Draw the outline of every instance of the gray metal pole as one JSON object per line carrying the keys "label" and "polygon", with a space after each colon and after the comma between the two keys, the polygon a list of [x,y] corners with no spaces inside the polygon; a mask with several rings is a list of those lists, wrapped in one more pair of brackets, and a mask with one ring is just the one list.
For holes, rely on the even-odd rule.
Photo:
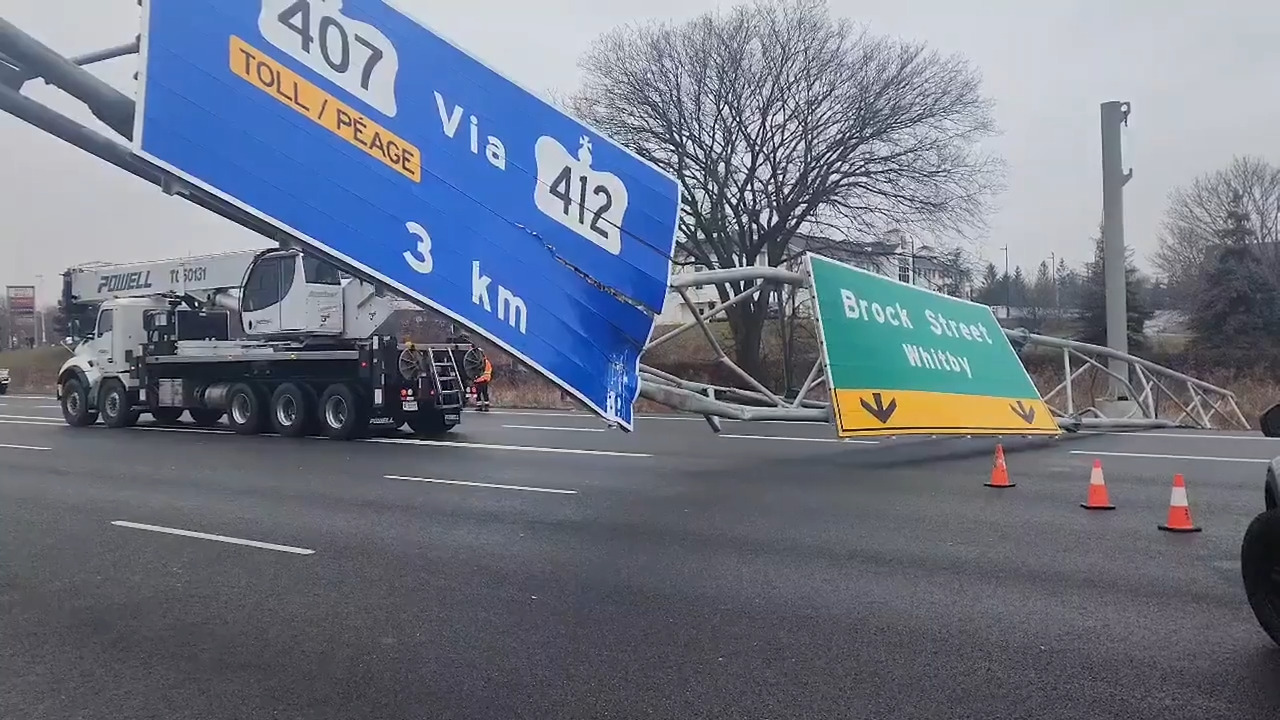
{"label": "gray metal pole", "polygon": [[[1103,233],[1107,344],[1111,349],[1128,354],[1124,225],[1123,220],[1123,187],[1132,178],[1132,170],[1122,170],[1121,127],[1126,124],[1130,111],[1130,102],[1110,101],[1101,104],[1101,124],[1103,187]],[[1118,378],[1128,378],[1128,366],[1124,361],[1113,358],[1109,360],[1109,368],[1117,377],[1111,379],[1111,398],[1116,399],[1128,399],[1128,390]]]}

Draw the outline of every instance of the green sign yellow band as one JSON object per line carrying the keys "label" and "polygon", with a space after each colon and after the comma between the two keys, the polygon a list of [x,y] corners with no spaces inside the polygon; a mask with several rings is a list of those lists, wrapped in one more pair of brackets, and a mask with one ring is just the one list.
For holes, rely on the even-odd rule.
{"label": "green sign yellow band", "polygon": [[964,434],[983,435],[1022,434],[1058,434],[1057,424],[989,306],[948,296],[810,253],[807,264],[813,285],[813,304],[822,342],[827,384],[831,387],[840,435]]}
{"label": "green sign yellow band", "polygon": [[921,435],[970,434],[1055,435],[1061,431],[1048,408],[1040,398],[1015,399],[887,389],[873,390],[837,389],[833,395],[839,436],[870,435]]}

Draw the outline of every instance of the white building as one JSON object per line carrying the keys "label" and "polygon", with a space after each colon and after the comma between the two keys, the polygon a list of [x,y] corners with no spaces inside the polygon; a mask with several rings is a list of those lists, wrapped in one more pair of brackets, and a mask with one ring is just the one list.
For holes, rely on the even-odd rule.
{"label": "white building", "polygon": [[[782,266],[795,272],[803,272],[803,252],[810,251],[887,277],[959,297],[968,297],[971,289],[962,270],[943,260],[938,252],[926,245],[920,244],[900,230],[891,230],[880,240],[867,243],[834,242],[826,238],[798,234],[789,245],[791,260]],[[691,321],[693,317],[680,295],[673,291],[668,294],[663,311],[659,317],[659,324],[680,324]],[[722,301],[715,285],[687,288],[688,294],[701,313],[705,313]],[[794,298],[789,295],[784,296],[789,307],[793,302],[798,313],[808,314],[811,308],[807,290],[797,290]],[[673,268],[673,277],[709,269],[698,265],[684,265]],[[762,258],[758,258],[755,265],[766,265]],[[746,265],[740,260],[739,267]]]}

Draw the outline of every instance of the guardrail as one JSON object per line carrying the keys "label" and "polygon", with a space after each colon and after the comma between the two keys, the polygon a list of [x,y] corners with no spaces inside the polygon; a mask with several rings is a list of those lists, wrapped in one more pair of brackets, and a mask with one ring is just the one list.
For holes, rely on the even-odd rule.
{"label": "guardrail", "polygon": [[[1004,332],[1016,348],[1039,347],[1061,350],[1063,380],[1043,397],[1063,430],[1181,427],[1211,428],[1227,426],[1249,429],[1249,424],[1240,411],[1234,393],[1144,359],[1104,347],[1012,329]],[[716,362],[742,381],[742,387],[707,383],[681,378],[646,364],[641,355],[641,396],[674,409],[703,415],[716,432],[720,431],[719,419],[831,422],[831,402],[807,397],[825,381],[822,358],[815,360],[805,380],[793,397],[780,397],[739,366],[724,349],[708,323],[718,316],[727,315],[728,309],[781,285],[810,291],[807,276],[781,268],[750,268],[714,270],[684,274],[674,278],[671,286],[695,319],[651,340],[644,350],[649,352],[688,332],[699,331],[715,354]],[[720,283],[741,283],[742,291],[701,313],[689,295],[690,288]],[[1082,398],[1080,385],[1100,373],[1117,378],[1129,391],[1128,400],[1107,400],[1091,394]],[[1124,360],[1130,369],[1130,379],[1117,376],[1099,358]]]}

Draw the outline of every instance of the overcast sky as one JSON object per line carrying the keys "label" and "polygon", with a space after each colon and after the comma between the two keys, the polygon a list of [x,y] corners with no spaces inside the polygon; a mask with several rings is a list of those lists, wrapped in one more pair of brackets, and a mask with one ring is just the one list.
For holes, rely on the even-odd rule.
{"label": "overcast sky", "polygon": [[[1133,109],[1125,140],[1126,164],[1136,171],[1126,190],[1127,238],[1145,266],[1169,189],[1228,162],[1234,153],[1254,153],[1278,161],[1280,44],[1275,41],[1280,5],[1262,0],[1077,0],[987,0],[968,2],[949,0],[830,0],[834,13],[869,23],[875,31],[925,40],[940,50],[965,54],[982,70],[1003,134],[995,147],[1009,162],[1009,186],[978,253],[1002,266],[1006,244],[1011,262],[1032,268],[1052,252],[1074,264],[1086,261],[1101,212],[1099,103],[1109,100],[1131,100]],[[140,181],[9,116],[0,113],[0,216],[5,220],[0,240],[0,284],[35,283],[42,274],[42,301],[56,298],[59,271],[81,262],[144,260],[262,245],[262,239]],[[400,0],[436,29],[513,79],[531,88],[569,90],[577,83],[576,59],[596,35],[626,20],[688,17],[725,4],[707,0],[487,0],[482,3]],[[130,40],[138,28],[136,0],[1,0],[0,14],[64,54],[71,55]],[[98,65],[94,72],[131,94],[135,57]],[[25,92],[79,118],[92,120],[81,106],[49,88],[31,84]]]}

